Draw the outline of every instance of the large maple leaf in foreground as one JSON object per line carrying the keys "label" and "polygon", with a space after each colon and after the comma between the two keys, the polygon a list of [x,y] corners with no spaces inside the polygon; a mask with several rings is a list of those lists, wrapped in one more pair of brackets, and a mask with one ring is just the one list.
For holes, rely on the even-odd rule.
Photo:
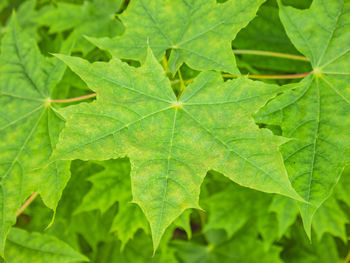
{"label": "large maple leaf in foreground", "polygon": [[201,73],[192,84],[188,86],[181,97],[177,98],[165,73],[149,49],[145,64],[138,68],[131,67],[117,59],[112,59],[109,63],[103,62],[90,63],[80,58],[58,55],[62,60],[87,83],[89,87],[98,93],[96,101],[68,107],[61,112],[67,122],[58,143],[54,159],[66,159],[101,160],[126,156],[130,157],[133,199],[143,210],[150,224],[153,235],[154,247],[158,246],[161,237],[168,225],[187,208],[199,208],[198,199],[201,183],[208,170],[213,169],[222,173],[234,181],[242,185],[267,192],[278,193],[292,197],[299,198],[290,185],[278,147],[285,142],[284,138],[275,136],[268,130],[258,128],[251,116],[269,100],[281,91],[278,87],[242,78],[224,82],[219,73],[211,72]]}

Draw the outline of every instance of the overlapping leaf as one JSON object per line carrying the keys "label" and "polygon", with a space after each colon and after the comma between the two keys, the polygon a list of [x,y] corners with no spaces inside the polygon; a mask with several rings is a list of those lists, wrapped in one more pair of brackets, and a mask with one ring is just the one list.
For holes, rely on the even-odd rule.
{"label": "overlapping leaf", "polygon": [[[348,201],[349,196],[348,192],[348,172],[344,172],[344,174],[336,186],[332,194],[320,207],[315,213],[312,224],[312,229],[313,229],[318,241],[322,240],[326,233],[331,234],[340,238],[346,243],[347,238],[346,224],[349,224],[349,217],[346,212],[346,205],[345,208],[342,202],[345,202],[349,207],[350,203]],[[282,196],[278,196],[276,194],[268,210],[275,212],[277,216],[280,230],[280,233],[283,233],[293,224],[299,213],[298,205],[295,200],[289,199]]]}
{"label": "overlapping leaf", "polygon": [[279,195],[275,195],[277,196],[274,196],[270,205],[269,206],[269,211],[273,212],[276,214],[278,223],[278,230],[279,236],[282,236],[287,230],[295,221],[299,213],[298,207],[297,206],[294,200]]}
{"label": "overlapping leaf", "polygon": [[79,58],[59,56],[99,95],[94,103],[84,103],[66,108],[62,113],[68,122],[61,135],[59,145],[55,155],[55,159],[108,159],[128,155],[132,164],[131,170],[133,199],[143,210],[150,223],[156,248],[166,227],[187,208],[199,208],[198,203],[199,187],[208,169],[215,169],[239,184],[267,192],[273,192],[299,198],[291,187],[287,177],[279,151],[279,145],[286,141],[280,137],[275,136],[267,130],[259,130],[250,116],[279,92],[278,87],[242,78],[224,83],[220,75],[213,72],[202,73],[185,91],[180,100],[175,97],[165,73],[150,51],[145,64],[139,68],[133,68],[115,58],[108,63],[100,62],[92,64]]}
{"label": "overlapping leaf", "polygon": [[[268,210],[273,196],[236,185],[231,183],[225,182],[226,186],[223,190],[206,198],[201,196],[202,204],[207,213],[208,220],[203,230],[208,231],[212,229],[224,229],[229,237],[230,238],[247,224],[252,228],[256,229],[262,236],[265,246],[268,247],[284,233],[282,233],[278,237],[278,222],[276,216]],[[213,183],[217,183],[215,180]]]}
{"label": "overlapping leaf", "polygon": [[154,255],[152,257],[152,241],[150,237],[146,235],[142,232],[138,232],[133,240],[130,241],[123,250],[121,250],[122,246],[118,241],[111,242],[100,246],[99,252],[96,256],[96,261],[102,258],[107,262],[130,263],[128,262],[139,263],[149,262],[156,263],[180,263],[177,259],[174,254],[174,250],[170,247],[166,247],[166,250],[161,252],[159,251]]}
{"label": "overlapping leaf", "polygon": [[238,232],[237,235],[230,239],[211,243],[206,246],[193,242],[174,241],[174,244],[177,249],[177,254],[183,263],[199,263],[203,262],[210,263],[220,262],[224,263],[237,262],[242,262],[251,263],[260,262],[279,263],[283,261],[279,258],[280,248],[276,246],[272,246],[268,251],[264,250],[262,242],[258,238],[253,228],[246,228]]}
{"label": "overlapping leaf", "polygon": [[[79,248],[81,243],[79,242],[83,239],[89,246],[94,254],[97,252],[99,245],[103,242],[109,242],[117,238],[115,235],[110,233],[110,230],[112,222],[117,210],[115,205],[103,213],[97,210],[76,213],[77,208],[81,205],[84,196],[88,193],[91,186],[89,182],[86,179],[103,170],[102,166],[98,165],[94,162],[73,161],[71,167],[72,177],[68,183],[64,191],[58,206],[55,220],[51,227],[47,230],[51,233],[68,243],[75,248]],[[33,212],[29,215],[34,215],[33,217],[37,218]],[[43,227],[43,223],[41,221],[41,228]]]}
{"label": "overlapping leaf", "polygon": [[120,8],[123,1],[121,0],[94,0],[93,2],[85,1],[83,5],[80,5],[71,3],[59,2],[56,7],[47,8],[45,12],[36,19],[41,25],[45,25],[50,27],[50,33],[55,33],[73,29],[72,36],[77,42],[75,49],[84,53],[89,51],[94,47],[88,41],[83,38],[84,34],[91,37],[98,37],[107,36],[112,37],[122,32],[122,26],[118,20],[116,20],[115,15]]}
{"label": "overlapping leaf", "polygon": [[84,256],[74,250],[62,241],[52,236],[45,234],[33,233],[29,233],[23,230],[17,228],[13,228],[10,232],[8,238],[8,242],[6,246],[5,254],[8,262],[15,263],[30,263],[34,262],[39,263],[45,263],[49,262],[56,263],[60,263],[77,262],[88,261],[88,259]]}
{"label": "overlapping leaf", "polygon": [[301,225],[295,225],[291,230],[290,238],[281,243],[282,245],[287,248],[281,255],[284,262],[289,263],[297,263],[301,262],[310,263],[322,263],[335,262],[339,261],[339,257],[335,241],[332,236],[326,235],[319,241],[315,239],[310,245],[310,240],[306,237],[305,232]]}
{"label": "overlapping leaf", "polygon": [[118,237],[122,242],[122,247],[132,238],[139,229],[143,229],[146,233],[149,232],[147,221],[139,207],[135,204],[130,203],[132,199],[130,179],[130,162],[126,159],[120,159],[116,160],[112,160],[98,163],[106,169],[90,177],[89,179],[93,184],[93,186],[87,195],[85,195],[82,203],[75,212],[89,211],[97,209],[104,213],[114,204],[118,201],[118,213],[113,222],[111,229],[113,231],[117,231]]}
{"label": "overlapping leaf", "polygon": [[[17,21],[23,31],[28,35],[29,35],[37,40],[41,39],[40,38],[38,31],[39,24],[37,23],[36,18],[42,15],[42,12],[46,10],[40,9],[41,10],[36,9],[36,5],[37,1],[35,0],[27,0],[25,1],[21,1],[21,5],[18,6],[18,1],[9,1],[9,5],[7,7],[8,12],[12,12],[11,11],[16,9],[17,17]],[[3,31],[5,32],[9,29],[7,28],[10,24],[10,20],[8,20],[8,23],[4,23],[4,26]],[[5,3],[6,5],[6,0]],[[1,38],[1,33],[0,36]]]}
{"label": "overlapping leaf", "polygon": [[0,2],[0,12],[7,7],[8,3],[7,0],[4,0]]}
{"label": "overlapping leaf", "polygon": [[280,5],[280,16],[288,35],[298,50],[310,59],[315,72],[304,80],[305,85],[280,96],[260,112],[257,118],[268,123],[281,125],[284,137],[295,138],[281,147],[288,173],[294,187],[298,192],[309,204],[299,204],[306,231],[310,235],[312,218],[316,210],[330,194],[332,189],[338,180],[346,163],[349,162],[350,138],[349,128],[350,124],[350,93],[348,88],[350,81],[350,50],[348,44],[350,40],[350,2],[346,0],[336,1],[327,1],[315,0],[309,10],[298,10],[294,8]]}
{"label": "overlapping leaf", "polygon": [[1,180],[0,203],[0,251],[2,255],[7,233],[16,220],[16,212],[24,200],[34,191],[39,191],[46,205],[52,209],[56,207],[64,187],[69,177],[69,162],[63,161],[57,161],[47,166],[49,157],[55,147],[58,135],[63,125],[63,119],[50,104],[50,95],[55,85],[60,79],[65,68],[64,64],[56,59],[46,59],[40,53],[33,40],[21,32],[14,18],[10,27],[2,42],[0,61],[0,161],[0,176]]}
{"label": "overlapping leaf", "polygon": [[231,42],[239,31],[253,19],[259,7],[266,0],[250,0],[244,1],[232,0],[219,4],[214,0],[176,0],[172,1],[160,0],[135,0],[130,2],[127,9],[120,17],[126,28],[124,35],[111,39],[106,38],[92,40],[96,45],[104,49],[110,50],[113,55],[119,58],[135,59],[143,62],[146,57],[148,42],[158,59],[162,57],[167,49],[172,49],[169,61],[170,69],[174,74],[184,61],[193,69],[202,70],[213,69],[237,74],[238,70],[235,66],[235,62],[231,47]]}

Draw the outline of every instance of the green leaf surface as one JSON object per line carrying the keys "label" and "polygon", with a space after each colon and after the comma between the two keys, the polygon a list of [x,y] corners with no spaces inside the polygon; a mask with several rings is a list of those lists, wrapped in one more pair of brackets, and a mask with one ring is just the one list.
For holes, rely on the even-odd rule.
{"label": "green leaf surface", "polygon": [[192,210],[190,208],[183,213],[174,221],[174,225],[179,228],[185,231],[188,239],[191,239],[192,237],[191,219]]}
{"label": "green leaf surface", "polygon": [[[349,230],[350,222],[350,104],[350,0],[17,0],[0,0],[0,262],[83,262],[88,260],[95,263],[247,263],[251,262],[320,263],[347,262],[350,258]],[[34,193],[37,198],[25,200]]]}
{"label": "green leaf surface", "polygon": [[142,263],[146,262],[159,263],[179,263],[174,254],[175,250],[170,247],[166,247],[166,249],[158,252],[152,256],[152,242],[150,237],[146,235],[142,232],[138,232],[133,240],[132,239],[121,252],[122,245],[118,241],[114,241],[109,243],[103,244],[99,249],[98,253],[94,262],[99,263],[113,262],[124,263]]}
{"label": "green leaf surface", "polygon": [[46,262],[55,263],[63,263],[88,261],[87,258],[74,250],[62,241],[48,234],[33,233],[29,233],[23,230],[16,228],[12,228],[8,236],[8,241],[6,247],[5,254],[8,262],[15,263],[48,263]]}
{"label": "green leaf surface", "polygon": [[322,238],[325,233],[329,233],[340,238],[345,242],[347,242],[347,237],[345,225],[349,223],[349,221],[347,217],[339,205],[334,197],[330,197],[329,199],[325,201],[315,214],[312,226],[316,233],[318,240]]}
{"label": "green leaf surface", "polygon": [[350,125],[350,95],[348,87],[350,82],[350,50],[348,44],[350,40],[350,1],[329,1],[315,0],[309,9],[301,10],[280,5],[280,16],[289,37],[298,50],[310,59],[314,73],[302,81],[306,84],[294,90],[286,92],[267,105],[258,115],[257,120],[267,123],[281,126],[284,136],[294,139],[281,147],[286,167],[293,186],[297,191],[309,204],[299,204],[306,231],[310,236],[312,218],[318,207],[327,199],[338,180],[345,166],[349,162],[350,136],[348,129]]}
{"label": "green leaf surface", "polygon": [[334,193],[337,199],[342,201],[345,203],[350,207],[350,168],[348,165],[344,170],[344,171],[334,191],[336,193]]}
{"label": "green leaf surface", "polygon": [[[332,196],[325,201],[316,212],[314,216],[312,224],[312,228],[317,236],[317,240],[320,241],[324,237],[325,233],[331,234],[340,238],[341,238],[345,243],[347,239],[346,226],[349,222],[348,216],[345,213],[341,207],[339,202],[337,193],[335,191]],[[278,219],[280,236],[284,234],[289,227],[294,223],[299,213],[298,205],[296,201],[285,197],[276,195],[270,205],[269,210],[275,212]],[[339,185],[337,185],[336,190],[340,189]]]}
{"label": "green leaf surface", "polygon": [[88,178],[89,181],[94,185],[84,198],[81,204],[76,211],[76,213],[98,209],[104,214],[114,203],[118,202],[118,214],[114,219],[111,227],[111,231],[117,231],[118,237],[122,242],[122,248],[130,240],[139,229],[143,229],[147,233],[149,232],[148,227],[148,223],[139,207],[135,204],[131,203],[132,199],[130,176],[130,163],[126,158],[96,163],[104,167],[104,170]]}
{"label": "green leaf surface", "polygon": [[174,75],[178,69],[184,62],[194,69],[201,70],[213,69],[232,73],[239,74],[231,48],[231,42],[239,31],[253,19],[259,7],[266,0],[250,0],[244,1],[232,0],[219,4],[214,0],[176,0],[172,1],[158,0],[135,0],[130,2],[126,11],[121,14],[120,18],[126,29],[124,35],[115,38],[91,39],[91,41],[101,48],[110,50],[113,55],[120,58],[134,59],[143,62],[146,57],[148,44],[150,45],[155,55],[159,59],[164,55],[166,50],[171,49],[169,67]]}
{"label": "green leaf surface", "polygon": [[231,239],[217,244],[210,244],[206,246],[192,242],[175,241],[174,244],[177,249],[177,254],[184,263],[214,263],[218,262],[223,263],[240,262],[251,263],[260,262],[279,263],[283,261],[279,258],[280,248],[276,246],[272,246],[268,252],[264,250],[262,242],[255,236],[253,231],[246,229],[245,231],[241,231]]}
{"label": "green leaf surface", "polygon": [[48,164],[48,160],[56,144],[59,133],[64,124],[63,119],[49,103],[51,92],[62,76],[66,66],[55,58],[47,59],[41,55],[33,40],[23,33],[18,26],[14,17],[7,33],[2,40],[2,52],[0,58],[0,106],[0,162],[0,176],[1,180],[0,203],[1,210],[0,215],[0,253],[3,254],[4,245],[7,233],[16,220],[16,212],[27,197],[35,191],[39,191],[44,202],[47,206],[54,210],[61,196],[62,191],[69,177],[69,161],[58,161]]}
{"label": "green leaf surface", "polygon": [[[40,38],[40,34],[38,32],[39,23],[36,20],[37,17],[41,16],[43,9],[39,10],[36,7],[36,0],[29,0],[23,1],[21,0],[22,3],[18,6],[18,1],[10,1],[7,10],[10,14],[11,11],[16,10],[16,19],[19,25],[24,32],[37,40],[41,39]],[[3,31],[6,32],[11,23],[10,24],[11,19],[6,20],[9,23],[4,23]],[[0,15],[0,21],[1,19],[1,13]],[[1,40],[1,33],[0,38]]]}
{"label": "green leaf surface", "polygon": [[100,243],[104,242],[108,242],[114,238],[110,232],[111,225],[116,212],[116,207],[114,206],[109,209],[103,214],[98,210],[82,212],[77,214],[75,212],[81,204],[84,196],[89,192],[90,185],[86,180],[86,179],[103,170],[102,166],[98,165],[94,162],[73,161],[71,169],[72,173],[72,177],[63,193],[63,194],[57,209],[56,219],[53,225],[47,230],[78,248],[81,237],[85,240],[93,252],[96,252]]}
{"label": "green leaf surface", "polygon": [[297,206],[295,201],[289,198],[284,197],[284,196],[277,195],[275,196],[274,196],[270,205],[269,206],[269,211],[274,212],[276,214],[278,222],[278,231],[280,238],[287,230],[295,221],[299,213],[299,211],[298,206]]}
{"label": "green leaf surface", "polygon": [[107,211],[111,206],[117,202],[122,202],[126,203],[132,200],[130,186],[129,174],[130,172],[130,165],[128,159],[119,159],[96,163],[105,168],[98,173],[88,178],[88,179],[93,185],[90,191],[85,195],[83,200],[81,204],[76,211],[76,213],[98,209],[103,213]]}
{"label": "green leaf surface", "polygon": [[[98,210],[83,212],[76,214],[74,212],[80,205],[84,196],[89,192],[90,184],[85,180],[89,177],[103,170],[103,167],[92,162],[73,161],[71,169],[72,176],[63,192],[62,197],[57,208],[55,220],[49,228],[45,232],[55,236],[62,240],[78,251],[80,251],[90,258],[96,253],[100,244],[106,242],[116,239],[116,235],[111,234],[110,230],[112,222],[117,210],[115,205],[102,215]],[[41,231],[46,228],[50,218],[45,217],[42,210],[43,206],[42,203],[40,212],[40,200],[36,199],[34,203],[30,205],[23,216],[24,220],[29,217],[29,224],[21,224],[20,226],[31,231]]]}
{"label": "green leaf surface", "polygon": [[1,1],[0,2],[0,12],[5,8],[6,8],[8,4],[8,0],[3,0]]}
{"label": "green leaf surface", "polygon": [[285,247],[281,254],[281,258],[287,263],[297,263],[301,262],[310,263],[322,263],[337,262],[339,261],[339,257],[335,241],[332,236],[328,235],[324,236],[321,241],[315,239],[311,244],[309,239],[307,238],[301,225],[295,225],[291,230],[291,236],[281,244]]}
{"label": "green leaf surface", "polygon": [[149,233],[149,225],[144,215],[141,210],[136,204],[128,203],[123,203],[119,202],[118,211],[117,215],[114,219],[111,227],[111,231],[116,231],[118,238],[122,243],[121,248],[122,250],[129,240],[133,238],[135,234],[138,230],[143,229],[145,233]]}
{"label": "green leaf surface", "polygon": [[279,91],[278,87],[249,80],[245,78],[224,82],[219,74],[212,72],[202,73],[185,91],[179,100],[175,97],[165,73],[150,51],[145,64],[139,68],[133,68],[115,58],[108,63],[102,62],[91,64],[79,58],[59,56],[75,72],[98,94],[96,102],[84,103],[66,108],[61,112],[67,121],[65,128],[61,135],[59,144],[54,159],[109,159],[127,155],[131,162],[131,172],[133,201],[141,207],[150,223],[156,249],[165,228],[187,208],[199,208],[198,201],[200,185],[207,171],[211,169],[217,170],[239,184],[267,192],[274,192],[300,199],[290,185],[278,150],[280,145],[286,141],[282,138],[275,136],[267,129],[258,129],[250,116],[255,112]]}
{"label": "green leaf surface", "polygon": [[[278,239],[278,222],[276,216],[268,210],[273,196],[237,185],[226,181],[226,188],[217,193],[206,198],[201,197],[203,201],[201,203],[208,215],[208,220],[203,230],[208,231],[214,229],[224,229],[229,237],[230,238],[245,225],[249,225],[252,228],[256,229],[261,235],[264,242],[264,245],[267,249],[274,241]],[[279,235],[282,236],[284,232]]]}
{"label": "green leaf surface", "polygon": [[39,16],[40,14],[36,8],[36,0],[27,0],[29,1],[24,1],[22,5],[20,5],[17,11],[16,10],[17,14],[18,23],[23,30],[29,35],[38,40],[39,36],[37,32],[38,24],[35,20],[35,17]]}
{"label": "green leaf surface", "polygon": [[107,36],[112,37],[122,32],[122,25],[115,17],[116,12],[119,10],[123,1],[121,0],[109,0],[105,1],[101,0],[96,0],[92,1],[85,1],[82,5],[70,3],[60,2],[54,7],[47,8],[45,12],[36,19],[41,25],[50,26],[50,33],[54,33],[61,32],[73,29],[71,37],[77,42],[75,48],[75,50],[83,52],[85,54],[90,51],[93,47],[88,41],[83,38],[83,36],[98,37]]}

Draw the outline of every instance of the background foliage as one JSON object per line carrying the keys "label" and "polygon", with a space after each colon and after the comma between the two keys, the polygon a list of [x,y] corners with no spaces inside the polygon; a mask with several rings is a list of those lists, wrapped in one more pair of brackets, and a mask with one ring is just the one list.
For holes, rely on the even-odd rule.
{"label": "background foliage", "polygon": [[[350,0],[322,0],[248,1],[194,1],[190,6],[186,1],[140,0],[0,0],[0,175],[1,179],[0,206],[0,250],[2,259],[11,262],[185,262],[349,262],[350,168],[345,168],[349,160],[349,131],[350,109],[349,81]],[[117,126],[111,116],[123,116],[122,122],[133,121],[136,113],[142,121],[154,111],[163,107],[173,107],[170,113],[113,136],[103,140],[95,139]],[[157,158],[167,160],[167,171],[177,175],[168,192],[152,176],[161,167],[158,163],[141,170],[143,163]],[[180,108],[186,109],[185,103],[223,104],[223,99],[235,106],[210,106],[188,110],[198,120],[195,125],[182,115],[177,129],[188,130],[184,137],[179,136],[174,124]],[[314,71],[304,79],[267,79],[253,81],[243,76],[231,81],[232,74],[269,75],[303,74]],[[255,56],[238,51],[255,49],[304,56],[300,61],[270,56]],[[40,195],[17,217],[16,212],[34,191]],[[241,141],[243,135],[251,137],[245,143],[222,146],[222,141]],[[97,91],[98,96],[88,96],[86,102],[63,100],[87,95]],[[122,90],[123,85],[143,92],[144,97],[131,95],[129,91]],[[176,100],[176,96],[184,100],[182,104],[165,106],[168,98]],[[170,154],[175,154],[179,165],[169,166]],[[226,157],[234,147],[240,150],[235,156]],[[164,142],[171,134],[171,143]],[[92,138],[95,143],[85,143]]]}

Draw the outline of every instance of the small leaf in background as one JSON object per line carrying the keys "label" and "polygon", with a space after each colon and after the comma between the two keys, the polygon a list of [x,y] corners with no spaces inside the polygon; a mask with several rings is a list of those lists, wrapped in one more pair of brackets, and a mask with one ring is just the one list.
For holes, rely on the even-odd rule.
{"label": "small leaf in background", "polygon": [[89,261],[86,257],[77,252],[60,240],[52,236],[45,234],[33,233],[29,233],[23,230],[16,228],[12,228],[8,236],[8,240],[5,251],[5,255],[8,262],[17,263],[30,263],[34,262],[39,263],[44,263],[48,262],[57,263],[65,263],[81,261],[85,262]]}
{"label": "small leaf in background", "polygon": [[79,51],[85,54],[92,50],[93,46],[88,41],[84,39],[84,36],[95,37],[109,36],[112,37],[121,33],[123,29],[121,24],[115,17],[116,12],[120,10],[123,0],[110,0],[106,1],[100,0],[96,0],[92,1],[86,1],[81,5],[72,3],[60,2],[55,6],[46,7],[45,11],[36,19],[39,24],[49,26],[51,33],[64,32],[62,31],[73,30],[70,37],[77,41],[73,51]]}
{"label": "small leaf in background", "polygon": [[118,201],[118,214],[114,219],[111,227],[111,231],[117,231],[118,237],[122,242],[122,248],[130,240],[139,229],[142,229],[146,232],[148,232],[148,223],[141,210],[136,204],[131,203],[132,199],[130,176],[130,162],[126,159],[119,159],[102,162],[96,162],[105,168],[100,172],[88,178],[88,179],[93,185],[90,191],[85,195],[81,204],[75,212],[76,213],[98,209],[103,213],[104,213],[113,205]]}
{"label": "small leaf in background", "polygon": [[281,259],[279,258],[280,248],[276,246],[272,246],[268,251],[264,250],[264,247],[261,241],[257,239],[254,232],[246,228],[230,239],[214,244],[209,244],[206,246],[191,242],[184,242],[178,241],[173,243],[176,249],[176,253],[184,263],[199,263],[203,262],[210,263],[220,262],[224,263],[237,262],[243,262],[252,263],[256,262],[277,263],[282,263]]}

